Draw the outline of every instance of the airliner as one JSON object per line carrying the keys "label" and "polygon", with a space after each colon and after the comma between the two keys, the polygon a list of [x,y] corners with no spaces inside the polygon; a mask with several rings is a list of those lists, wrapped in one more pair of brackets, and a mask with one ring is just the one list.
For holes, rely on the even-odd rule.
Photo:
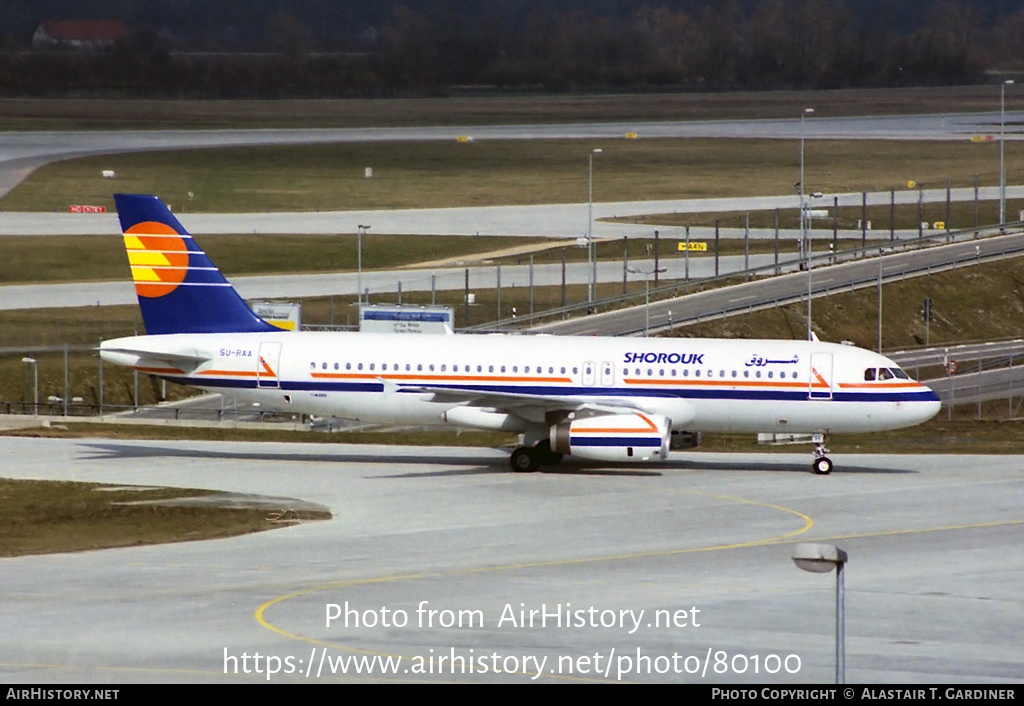
{"label": "airliner", "polygon": [[829,434],[874,432],[912,426],[932,418],[941,406],[936,394],[881,355],[846,344],[789,340],[727,340],[684,338],[579,337],[511,334],[469,334],[431,335],[285,331],[262,320],[250,308],[163,203],[153,195],[116,195],[115,200],[147,335],[107,340],[100,345],[102,359],[177,383],[226,394],[269,410],[340,418],[384,425],[434,426],[519,433],[521,444],[509,457],[514,471],[526,472],[558,463],[565,455],[603,462],[667,461],[670,451],[696,447],[706,431],[808,435],[814,443],[812,471],[826,475],[834,469],[824,444]]}

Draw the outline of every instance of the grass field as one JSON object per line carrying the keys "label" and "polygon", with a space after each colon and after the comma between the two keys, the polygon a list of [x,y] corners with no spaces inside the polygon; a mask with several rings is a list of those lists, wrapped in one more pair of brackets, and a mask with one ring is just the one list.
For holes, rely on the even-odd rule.
{"label": "grass field", "polygon": [[[804,107],[813,106],[817,115],[867,115],[998,111],[999,86],[955,87],[817,91],[782,91],[747,93],[709,93],[580,95],[504,95],[498,94],[430,99],[245,101],[8,99],[0,101],[0,130],[145,129],[198,129],[441,125],[522,124],[544,123],[769,118],[798,118]],[[1006,110],[1017,110],[1024,106],[1024,95],[1012,90],[1006,92]]]}
{"label": "grass field", "polygon": [[[792,140],[648,140],[642,139],[390,143],[252,147],[113,155],[64,161],[44,166],[0,200],[0,209],[12,211],[65,211],[69,205],[83,203],[114,208],[112,192],[158,194],[178,212],[318,211],[571,203],[587,202],[588,194],[588,150],[599,147],[604,151],[594,162],[594,200],[601,202],[795,194],[793,184],[799,181],[799,150]],[[998,144],[958,142],[808,141],[805,152],[807,192],[835,193],[906,190],[909,180],[924,188],[973,187],[976,175],[982,186],[998,184]],[[1024,181],[1024,145],[1013,142],[1005,145],[1009,183]],[[117,180],[103,179],[100,173],[107,168],[117,171]],[[374,178],[364,178],[365,167],[374,167]]]}
{"label": "grass field", "polygon": [[[1,284],[125,280],[130,279],[130,271],[121,236],[11,236],[2,238],[4,257],[0,262],[0,280]],[[309,274],[357,270],[357,235],[243,235],[205,235],[200,239],[203,249],[228,277],[265,274]],[[481,238],[453,236],[407,236],[365,235],[362,244],[362,262],[365,270],[406,267],[423,262],[459,257],[471,262],[476,256],[505,248],[534,246],[539,249],[551,246],[551,240],[516,237]]]}
{"label": "grass field", "polygon": [[0,557],[98,549],[219,538],[278,528],[298,522],[329,518],[331,513],[311,510],[292,510],[282,515],[264,508],[232,509],[214,506],[180,506],[160,504],[177,499],[219,495],[212,492],[192,489],[121,487],[104,484],[69,482],[50,482],[0,479],[0,505],[8,522],[0,523]]}

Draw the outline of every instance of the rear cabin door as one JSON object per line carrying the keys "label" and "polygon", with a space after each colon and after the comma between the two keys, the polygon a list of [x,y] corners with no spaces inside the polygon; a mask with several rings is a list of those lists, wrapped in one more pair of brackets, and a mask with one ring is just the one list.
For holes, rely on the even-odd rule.
{"label": "rear cabin door", "polygon": [[278,342],[261,342],[256,368],[257,387],[262,388],[276,388],[280,387],[279,376],[279,370],[282,344]]}

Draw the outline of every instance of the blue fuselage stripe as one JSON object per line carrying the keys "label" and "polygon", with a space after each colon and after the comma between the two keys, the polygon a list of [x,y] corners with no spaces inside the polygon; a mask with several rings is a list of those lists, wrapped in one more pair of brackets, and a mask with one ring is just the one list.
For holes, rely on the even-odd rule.
{"label": "blue fuselage stripe", "polygon": [[[689,388],[681,387],[673,389],[636,387],[560,386],[536,385],[451,385],[431,383],[399,383],[399,392],[420,393],[417,389],[402,390],[402,387],[417,387],[427,385],[433,388],[484,394],[490,393],[544,397],[635,397],[685,399],[765,401],[804,401],[809,399],[808,389],[788,390],[765,390],[714,388]],[[925,402],[938,400],[934,392],[926,388],[906,391],[852,392],[834,391],[830,398],[816,396],[810,401],[869,402]],[[282,380],[279,385],[281,391],[344,392],[383,392],[384,385],[377,381],[343,382],[326,382],[318,381],[298,382]],[[207,378],[174,376],[164,376],[168,380],[182,384],[236,389],[257,388],[256,379]]]}

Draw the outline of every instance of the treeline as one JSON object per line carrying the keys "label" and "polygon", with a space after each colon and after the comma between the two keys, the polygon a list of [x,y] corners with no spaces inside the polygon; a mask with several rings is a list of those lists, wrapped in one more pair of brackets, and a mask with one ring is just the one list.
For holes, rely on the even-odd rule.
{"label": "treeline", "polygon": [[98,95],[220,97],[358,97],[441,94],[466,86],[511,90],[566,91],[600,89],[679,90],[792,89],[966,84],[983,81],[987,73],[1024,68],[1024,10],[1018,2],[984,3],[961,0],[922,3],[857,0],[727,0],[715,3],[667,2],[662,4],[542,2],[520,2],[484,3],[471,12],[466,2],[413,3],[394,6],[372,27],[361,24],[373,14],[354,12],[333,33],[304,15],[279,10],[264,17],[259,37],[241,37],[231,28],[177,34],[171,25],[145,22],[132,26],[132,37],[103,52],[89,54],[58,50],[29,50],[8,34],[0,57],[0,95]]}

